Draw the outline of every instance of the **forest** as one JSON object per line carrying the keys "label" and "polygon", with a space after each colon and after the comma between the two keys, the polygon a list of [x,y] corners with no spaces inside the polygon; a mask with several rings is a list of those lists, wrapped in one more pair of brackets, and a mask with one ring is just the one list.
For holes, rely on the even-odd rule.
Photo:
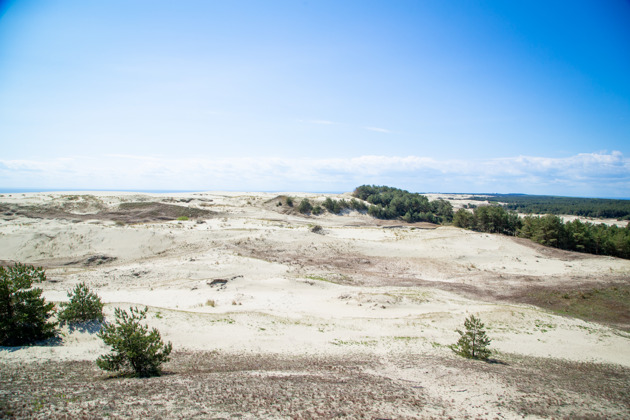
{"label": "forest", "polygon": [[630,200],[568,197],[533,195],[517,194],[493,194],[485,196],[470,197],[470,200],[487,201],[501,205],[508,210],[513,210],[519,213],[530,214],[538,214],[573,215],[585,217],[600,218],[615,218],[621,220],[630,220]]}

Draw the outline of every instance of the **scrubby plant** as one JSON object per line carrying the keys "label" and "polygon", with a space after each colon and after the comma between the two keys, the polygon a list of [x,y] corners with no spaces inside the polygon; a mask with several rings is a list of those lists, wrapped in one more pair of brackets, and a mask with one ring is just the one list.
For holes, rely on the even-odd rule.
{"label": "scrubby plant", "polygon": [[91,321],[103,321],[103,304],[99,296],[92,292],[85,283],[78,283],[73,290],[68,292],[69,302],[61,304],[62,309],[58,317],[60,321],[70,323],[75,323]]}
{"label": "scrubby plant", "polygon": [[53,314],[54,304],[46,301],[41,295],[43,290],[39,288],[32,288],[33,282],[44,282],[46,278],[44,270],[40,267],[29,266],[18,263],[11,267],[0,267],[0,345],[7,346],[17,346],[31,343],[41,340],[50,338],[56,335],[56,323],[48,320]]}
{"label": "scrubby plant", "polygon": [[465,333],[458,329],[456,331],[460,336],[458,342],[450,347],[455,353],[463,357],[483,360],[487,360],[491,353],[488,347],[491,341],[491,339],[487,337],[484,325],[479,318],[477,318],[473,315],[472,315],[466,319],[464,323]]}
{"label": "scrubby plant", "polygon": [[312,210],[312,214],[315,215],[319,215],[323,213],[323,210],[321,206],[319,205],[315,205]]}
{"label": "scrubby plant", "polygon": [[293,197],[286,197],[285,203],[286,201],[287,206],[292,207],[293,207],[294,203],[293,199],[291,198]]}
{"label": "scrubby plant", "polygon": [[320,234],[323,233],[323,229],[322,226],[318,225],[315,225],[310,228],[310,230],[311,232]]}
{"label": "scrubby plant", "polygon": [[172,343],[164,344],[158,330],[154,328],[150,331],[147,326],[140,322],[145,319],[148,308],[142,309],[133,306],[128,312],[119,308],[115,308],[115,322],[105,324],[98,335],[106,344],[112,347],[112,353],[100,357],[95,361],[98,367],[107,371],[132,370],[138,376],[144,377],[161,375],[161,365],[169,360],[169,356],[172,350]]}
{"label": "scrubby plant", "polygon": [[300,203],[298,207],[298,211],[303,214],[307,214],[311,212],[313,207],[309,200],[305,197]]}

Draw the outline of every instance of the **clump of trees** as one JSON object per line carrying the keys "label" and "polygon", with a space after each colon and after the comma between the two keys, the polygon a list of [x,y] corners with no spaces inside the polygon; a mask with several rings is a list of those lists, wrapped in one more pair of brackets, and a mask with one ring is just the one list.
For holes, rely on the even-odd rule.
{"label": "clump of trees", "polygon": [[303,214],[309,214],[318,215],[327,211],[332,214],[339,214],[346,210],[368,211],[368,206],[363,202],[354,198],[349,201],[344,199],[336,200],[328,197],[320,204],[313,204],[308,198],[304,198],[300,203],[298,207],[298,211]]}
{"label": "clump of trees", "polygon": [[324,200],[322,205],[327,211],[333,214],[339,214],[345,210],[355,210],[360,212],[364,212],[368,210],[368,206],[362,201],[360,201],[353,197],[350,201],[344,200],[346,199],[334,200],[329,197]]}
{"label": "clump of trees", "polygon": [[364,185],[356,188],[353,194],[356,198],[369,202],[368,214],[381,219],[400,219],[410,223],[422,221],[436,223],[447,223],[451,221],[453,217],[453,212],[452,205],[447,201],[439,199],[440,200],[429,201],[427,197],[417,193],[411,193],[405,190],[384,186]]}
{"label": "clump of trees", "polygon": [[0,267],[0,346],[19,346],[54,337],[56,333],[57,324],[49,320],[54,312],[54,304],[46,301],[41,295],[42,289],[32,287],[34,282],[42,282],[46,280],[45,271],[40,267],[29,266],[18,263],[11,267]]}
{"label": "clump of trees", "polygon": [[[42,295],[42,289],[32,287],[34,282],[42,282],[47,279],[43,268],[18,263],[11,267],[0,267],[0,346],[19,346],[54,337],[57,333],[57,323],[49,320],[54,315],[54,303],[46,302]],[[168,360],[172,349],[171,343],[164,344],[159,333],[155,328],[150,331],[141,321],[146,318],[147,308],[143,310],[131,308],[129,312],[116,308],[115,313],[115,323],[105,323],[98,335],[108,345],[112,346],[112,353],[98,358],[96,362],[99,368],[110,371],[121,370],[131,368],[137,376],[145,376],[160,375],[161,365]],[[79,283],[73,290],[68,292],[69,302],[63,305],[58,317],[61,321],[70,323],[95,320],[103,321],[103,305],[99,297],[89,289],[85,283]]]}
{"label": "clump of trees", "polygon": [[107,371],[132,370],[138,376],[144,377],[161,375],[161,365],[169,360],[172,347],[170,342],[166,344],[162,341],[159,331],[154,328],[149,331],[148,327],[140,322],[145,319],[148,308],[140,309],[133,307],[128,312],[119,308],[115,308],[115,323],[106,323],[98,335],[107,345],[112,346],[112,353],[100,357],[95,361],[98,367]]}
{"label": "clump of trees", "polygon": [[74,289],[68,292],[69,302],[60,304],[61,310],[58,316],[59,321],[69,323],[77,323],[93,321],[103,321],[104,317],[103,312],[103,304],[99,296],[90,290],[88,286],[84,282],[76,285]]}
{"label": "clump of trees", "polygon": [[624,228],[602,224],[584,223],[578,220],[565,223],[559,216],[549,214],[544,216],[537,216],[529,215],[521,218],[515,213],[497,205],[475,207],[472,213],[464,209],[458,209],[453,218],[454,226],[483,232],[515,235],[532,240],[543,245],[565,250],[612,256],[630,259],[630,224]]}
{"label": "clump of trees", "polygon": [[300,203],[298,207],[298,211],[303,214],[307,214],[312,212],[313,207],[308,198],[304,198]]}
{"label": "clump of trees", "polygon": [[554,215],[534,216],[529,215],[523,218],[519,236],[530,239],[543,245],[549,246],[566,250],[590,253],[600,255],[605,255],[630,259],[630,222],[624,229],[615,225],[610,226],[603,224],[584,223],[578,220],[565,223],[560,217]]}
{"label": "clump of trees", "polygon": [[463,357],[475,359],[486,360],[488,359],[491,353],[490,349],[488,348],[491,340],[487,335],[484,325],[479,318],[476,318],[473,314],[469,317],[465,319],[464,326],[465,331],[456,330],[460,337],[456,344],[450,346],[451,349],[457,354]]}
{"label": "clump of trees", "polygon": [[474,208],[472,213],[464,209],[460,209],[453,215],[453,226],[484,232],[493,233],[499,233],[509,235],[516,235],[521,226],[521,220],[516,213],[507,211],[503,207],[496,205],[489,206],[481,206]]}

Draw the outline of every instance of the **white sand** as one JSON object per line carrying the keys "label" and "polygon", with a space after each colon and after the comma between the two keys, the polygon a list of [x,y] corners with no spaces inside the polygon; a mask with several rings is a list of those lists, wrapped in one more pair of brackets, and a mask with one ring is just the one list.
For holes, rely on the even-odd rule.
{"label": "white sand", "polygon": [[[630,261],[611,258],[579,255],[575,258],[542,254],[541,249],[504,236],[483,234],[447,227],[435,229],[385,229],[373,225],[371,218],[355,212],[344,216],[305,217],[278,212],[271,193],[207,193],[185,194],[88,193],[71,193],[13,194],[0,197],[0,203],[52,204],[83,214],[94,213],[104,207],[114,209],[122,201],[161,201],[167,199],[194,199],[174,204],[207,209],[222,213],[199,224],[193,220],[125,225],[99,220],[70,221],[19,217],[0,221],[0,259],[50,265],[44,296],[56,302],[67,300],[66,291],[83,280],[103,298],[109,320],[113,318],[113,308],[147,304],[151,309],[149,320],[175,348],[296,354],[345,354],[349,352],[366,352],[387,355],[402,353],[451,353],[446,346],[457,340],[456,330],[468,314],[478,314],[487,325],[494,350],[526,355],[603,362],[630,366],[630,337],[602,325],[558,316],[528,305],[475,301],[454,293],[430,287],[430,283],[405,288],[394,281],[402,274],[405,278],[467,285],[492,280],[498,289],[514,287],[524,275],[546,284],[561,284],[575,277],[606,281],[606,276],[629,276]],[[30,347],[11,352],[0,350],[2,359],[37,360],[51,358],[92,360],[107,350],[93,334],[66,331],[62,347]],[[326,281],[349,277],[336,271],[335,264],[308,265],[309,255],[330,262],[350,255],[367,260],[356,265],[369,271],[377,262],[392,269],[392,278],[380,278],[379,286],[353,285],[351,278],[342,285]],[[81,264],[54,266],[84,259],[95,254],[117,258],[107,264],[87,267]],[[224,288],[212,287],[207,284],[216,278],[229,279]],[[268,258],[253,258],[251,249],[270,250]],[[311,224],[324,226],[324,236],[308,231]],[[322,194],[290,194],[294,196],[324,199]],[[291,255],[289,251],[301,255],[295,261],[278,255]],[[370,275],[357,270],[356,279],[366,279]]]}

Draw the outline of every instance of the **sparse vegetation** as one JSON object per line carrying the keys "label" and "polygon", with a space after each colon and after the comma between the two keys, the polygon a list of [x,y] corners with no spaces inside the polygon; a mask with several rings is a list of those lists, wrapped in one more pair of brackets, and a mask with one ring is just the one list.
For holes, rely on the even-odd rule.
{"label": "sparse vegetation", "polygon": [[73,290],[68,292],[69,302],[60,304],[62,309],[58,315],[59,321],[70,323],[75,323],[93,321],[103,321],[103,304],[99,296],[92,292],[85,283],[78,283]]}
{"label": "sparse vegetation", "polygon": [[[265,418],[287,417],[298,418],[334,418],[342,416],[364,418],[423,418],[430,409],[440,418],[481,417],[603,418],[610,419],[627,419],[630,402],[630,369],[624,366],[502,354],[503,363],[490,364],[468,363],[462,359],[430,356],[419,354],[401,355],[384,365],[382,358],[364,354],[318,357],[283,356],[258,354],[230,354],[211,352],[174,352],[166,367],[171,374],[149,380],[132,381],[122,378],[104,380],[93,362],[57,360],[16,364],[0,361],[2,388],[0,395],[0,418],[170,418],[175,413],[186,418],[248,417]],[[470,388],[461,386],[465,378],[475,378],[477,390],[495,401],[485,403],[490,416],[462,413],[460,403],[452,398],[455,392]],[[393,367],[415,375],[402,379],[389,377],[381,372]],[[444,392],[442,396],[426,395],[428,385]],[[429,370],[437,370],[438,376],[430,374]]]}
{"label": "sparse vegetation", "polygon": [[451,346],[451,349],[457,354],[463,357],[468,358],[484,360],[488,359],[491,353],[488,347],[491,341],[487,336],[483,323],[473,315],[465,319],[464,325],[465,331],[456,330],[460,337],[457,343]]}
{"label": "sparse vegetation", "polygon": [[49,321],[53,314],[54,304],[46,301],[41,295],[43,289],[31,287],[34,282],[42,282],[46,280],[45,271],[40,267],[29,266],[18,263],[11,267],[0,267],[0,346],[19,346],[50,338],[56,335],[56,323]]}
{"label": "sparse vegetation", "polygon": [[525,298],[526,302],[551,310],[559,314],[578,318],[588,321],[593,321],[612,325],[630,332],[630,286],[620,284],[601,287],[583,287],[570,290],[552,290],[544,289],[531,291]]}
{"label": "sparse vegetation", "polygon": [[158,331],[154,327],[150,332],[147,326],[140,323],[146,316],[148,308],[142,309],[133,306],[128,312],[119,308],[115,308],[115,323],[106,323],[98,335],[106,344],[112,347],[112,353],[101,356],[95,361],[98,367],[107,371],[133,370],[136,375],[143,377],[161,375],[161,365],[169,360],[169,356],[172,350],[172,343],[164,344]]}
{"label": "sparse vegetation", "polygon": [[176,219],[179,221],[188,221],[189,219],[189,217],[185,216],[180,216]]}

